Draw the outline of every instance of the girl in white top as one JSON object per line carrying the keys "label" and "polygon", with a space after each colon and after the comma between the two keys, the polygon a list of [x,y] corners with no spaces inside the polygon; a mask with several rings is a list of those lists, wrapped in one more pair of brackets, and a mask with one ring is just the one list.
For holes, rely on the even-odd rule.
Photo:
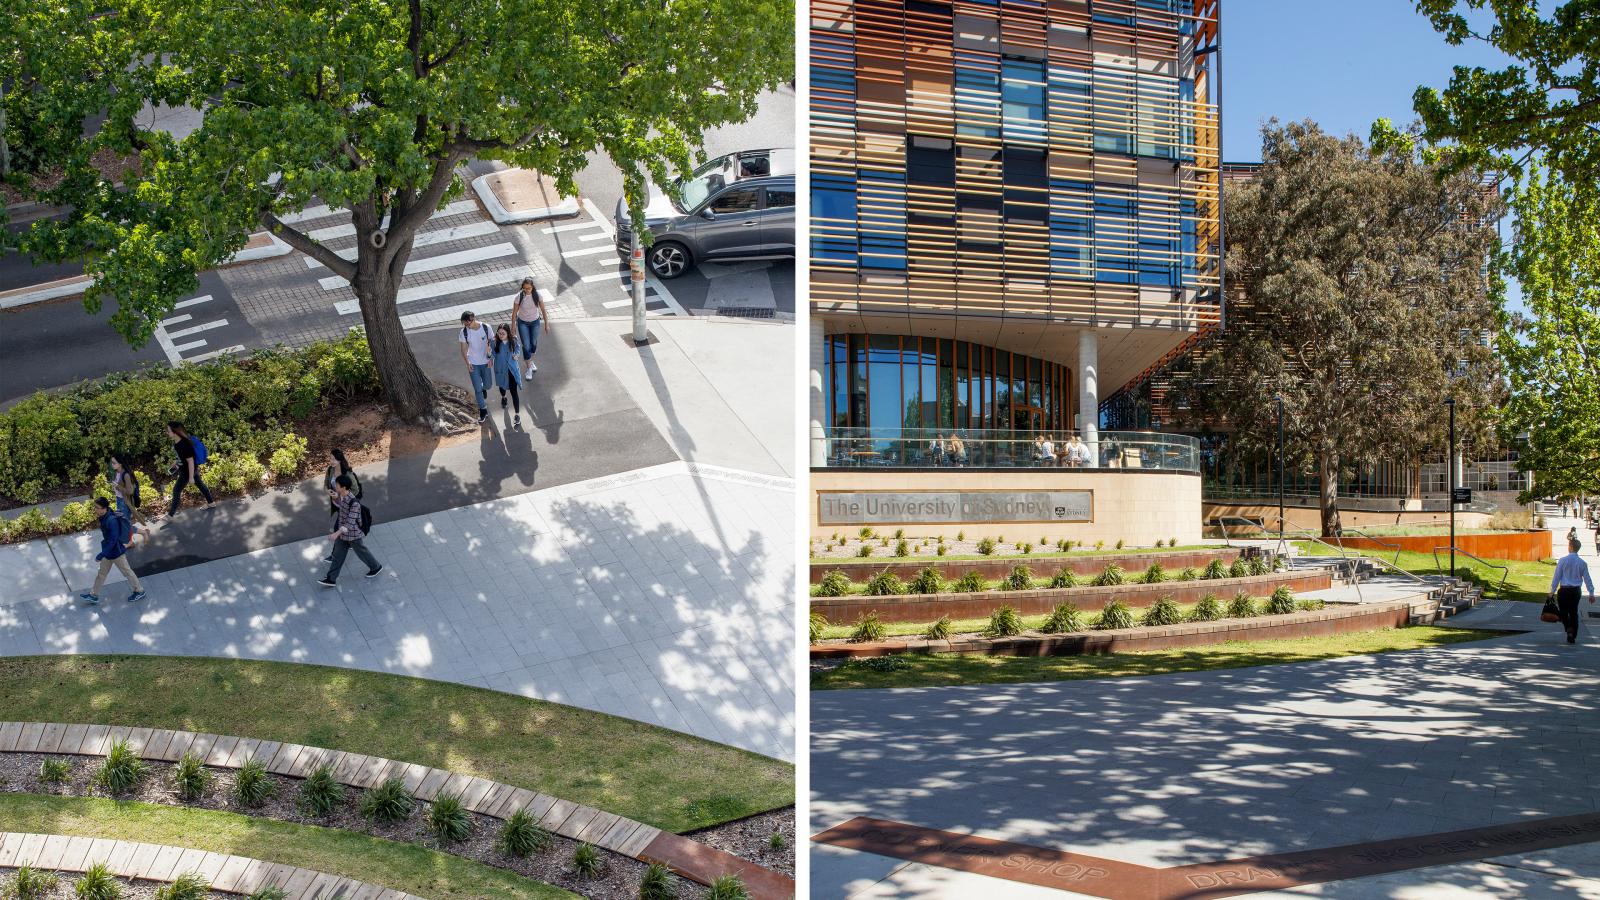
{"label": "girl in white top", "polygon": [[512,299],[512,319],[516,326],[523,359],[527,367],[523,377],[530,377],[538,369],[531,357],[536,352],[540,331],[550,328],[544,303],[532,279],[523,278],[518,293]]}

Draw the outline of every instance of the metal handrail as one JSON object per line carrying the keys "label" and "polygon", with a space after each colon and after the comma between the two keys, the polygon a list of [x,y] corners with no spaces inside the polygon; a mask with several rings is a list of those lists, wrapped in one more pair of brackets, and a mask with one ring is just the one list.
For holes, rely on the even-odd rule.
{"label": "metal handrail", "polygon": [[1394,549],[1395,553],[1392,563],[1397,565],[1398,561],[1398,556],[1403,549],[1402,545],[1391,543],[1358,529],[1350,528],[1341,528],[1341,534],[1349,533],[1362,537],[1386,548]]}
{"label": "metal handrail", "polygon": [[[1369,559],[1386,567],[1420,584],[1427,584],[1423,578],[1381,557],[1352,552],[1350,548],[1344,547],[1339,537],[1335,535],[1335,540],[1340,542],[1337,547],[1323,540],[1321,536],[1305,529],[1298,528],[1286,529],[1280,534],[1287,535],[1293,534],[1298,539],[1309,541],[1337,551],[1342,559],[1347,560]],[[1225,516],[1217,518],[1219,522],[1240,521],[1255,526],[1265,533],[1270,533],[1266,526],[1267,518],[1259,521],[1249,519],[1245,517]],[[1358,599],[1361,595],[1359,581],[1354,578],[1355,566],[1351,565],[1351,579],[1357,590]],[[1270,517],[1285,525],[1289,524],[1286,519],[1274,515]],[[1231,546],[1227,533],[1224,526],[1225,545]],[[1280,537],[1280,548],[1285,540]]]}
{"label": "metal handrail", "polygon": [[[1337,548],[1322,541],[1319,537],[1306,532],[1310,540],[1337,551],[1343,563],[1347,578],[1357,591],[1358,601],[1363,598],[1357,574],[1357,563],[1351,559],[1349,554],[1342,546]],[[1226,522],[1231,521],[1241,522],[1255,527],[1264,533],[1269,533],[1265,524],[1265,520],[1259,521],[1240,516],[1222,516],[1216,520],[1223,525],[1225,545],[1231,547],[1231,539],[1227,531]],[[1282,553],[1285,549],[1281,534],[1277,551]]]}
{"label": "metal handrail", "polygon": [[[1470,558],[1492,568],[1500,568],[1503,572],[1503,576],[1497,587],[1503,587],[1509,577],[1509,566],[1492,563],[1473,554],[1456,547],[1455,552]],[[1453,549],[1447,545],[1442,547],[1434,547],[1432,551],[1436,569],[1443,570],[1438,551]]]}

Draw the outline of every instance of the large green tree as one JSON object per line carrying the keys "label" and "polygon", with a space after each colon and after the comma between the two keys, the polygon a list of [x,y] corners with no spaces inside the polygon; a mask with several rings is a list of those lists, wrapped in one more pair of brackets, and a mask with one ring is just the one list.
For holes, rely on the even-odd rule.
{"label": "large green tree", "polygon": [[1520,499],[1524,502],[1542,496],[1600,496],[1600,186],[1591,181],[1574,185],[1557,174],[1533,169],[1513,193],[1510,206],[1516,217],[1515,242],[1504,255],[1504,269],[1521,283],[1526,310],[1508,315],[1498,343],[1512,392],[1501,425],[1509,440],[1527,434],[1519,453],[1519,468],[1534,473],[1533,488]]}
{"label": "large green tree", "polygon": [[[136,344],[147,340],[177,298],[195,287],[197,271],[218,264],[242,247],[251,231],[267,229],[350,282],[388,401],[402,417],[429,420],[438,414],[435,393],[405,341],[395,300],[416,234],[432,212],[463,189],[457,168],[470,157],[497,159],[552,174],[569,194],[590,152],[603,151],[622,168],[630,201],[642,198],[646,176],[663,182],[687,168],[706,128],[750,117],[758,93],[789,77],[793,68],[793,6],[789,0],[265,0],[251,4],[200,0],[0,0],[0,76],[17,85],[7,96],[28,112],[29,136],[49,143],[27,151],[66,175],[38,198],[72,209],[65,221],[36,223],[21,238],[24,250],[49,260],[82,257],[94,280],[84,300],[91,310],[114,298],[113,325]],[[349,210],[356,250],[342,255],[282,220],[285,215],[319,202]],[[140,125],[147,102],[205,110],[200,130],[177,140]],[[137,164],[117,186],[100,178],[91,162],[109,153],[136,156]]]}
{"label": "large green tree", "polygon": [[1226,326],[1197,347],[1194,370],[1174,376],[1174,404],[1188,419],[1230,431],[1231,448],[1240,455],[1272,453],[1276,442],[1276,396],[1284,401],[1287,463],[1294,470],[1312,469],[1321,479],[1321,523],[1325,535],[1340,528],[1336,488],[1340,473],[1366,461],[1411,461],[1425,450],[1444,450],[1445,398],[1456,397],[1463,444],[1482,440],[1489,430],[1484,422],[1496,385],[1490,340],[1499,308],[1485,272],[1495,235],[1487,223],[1497,214],[1498,196],[1465,172],[1440,179],[1436,170],[1402,149],[1373,150],[1354,137],[1335,138],[1311,123],[1271,124],[1263,130],[1263,167],[1256,178],[1227,186],[1225,205],[1230,302]]}
{"label": "large green tree", "polygon": [[[1600,176],[1600,0],[1569,0],[1556,4],[1534,0],[1417,0],[1416,6],[1452,46],[1475,40],[1490,45],[1515,60],[1504,68],[1456,67],[1447,88],[1418,87],[1413,99],[1427,141],[1442,149],[1451,166],[1509,169],[1519,169],[1532,149],[1543,156],[1545,164],[1575,183]],[[1488,29],[1473,25],[1492,16]]]}

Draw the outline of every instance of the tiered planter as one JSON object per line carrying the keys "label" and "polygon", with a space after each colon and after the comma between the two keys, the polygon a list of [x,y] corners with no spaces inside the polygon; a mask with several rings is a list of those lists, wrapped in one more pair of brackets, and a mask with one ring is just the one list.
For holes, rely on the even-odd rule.
{"label": "tiered planter", "polygon": [[1187,568],[1204,569],[1213,559],[1220,559],[1224,565],[1231,565],[1240,555],[1240,548],[1219,548],[1215,550],[1178,551],[1155,551],[1133,554],[1075,553],[1053,556],[997,556],[992,558],[953,560],[934,557],[911,559],[890,556],[838,559],[813,559],[810,564],[810,582],[817,584],[831,571],[842,571],[851,581],[864,582],[885,569],[908,580],[925,567],[933,567],[951,580],[972,570],[989,579],[1004,578],[1016,565],[1028,565],[1039,577],[1049,577],[1068,568],[1078,575],[1097,575],[1113,562],[1130,572],[1142,571],[1154,563],[1159,563],[1172,574]]}
{"label": "tiered planter", "polygon": [[813,597],[809,600],[811,612],[823,614],[831,624],[849,623],[872,611],[885,622],[932,622],[945,615],[953,619],[985,618],[1002,605],[1014,606],[1022,616],[1048,614],[1060,603],[1071,602],[1087,613],[1097,611],[1114,598],[1133,608],[1147,608],[1166,595],[1181,603],[1193,602],[1212,592],[1225,601],[1243,590],[1254,596],[1268,596],[1280,585],[1297,592],[1323,590],[1332,587],[1332,570],[1322,568],[1234,578],[1121,585],[1008,591],[871,596]]}
{"label": "tiered planter", "polygon": [[[1552,556],[1552,545],[1549,531],[1535,530],[1489,534],[1457,534],[1456,545],[1460,550],[1488,559],[1503,559],[1523,561],[1538,561]],[[1397,546],[1407,551],[1429,554],[1436,548],[1442,551],[1450,546],[1448,534],[1430,535],[1381,535],[1375,538],[1348,536],[1339,539],[1344,547],[1380,551],[1392,550]]]}
{"label": "tiered planter", "polygon": [[1322,610],[1212,622],[1048,635],[1034,633],[1002,638],[959,636],[947,641],[932,641],[920,638],[902,638],[862,643],[831,642],[811,645],[810,657],[814,660],[876,657],[912,653],[949,653],[1029,657],[1079,655],[1158,650],[1219,644],[1225,642],[1314,637],[1405,626],[1413,606],[1423,596],[1367,605],[1339,605]]}

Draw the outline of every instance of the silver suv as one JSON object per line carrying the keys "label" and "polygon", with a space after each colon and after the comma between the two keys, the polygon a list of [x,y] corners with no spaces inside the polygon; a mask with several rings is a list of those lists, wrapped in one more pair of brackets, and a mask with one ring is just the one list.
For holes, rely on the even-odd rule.
{"label": "silver suv", "polygon": [[[737,152],[708,161],[678,183],[675,197],[651,183],[645,214],[646,224],[655,241],[644,250],[649,271],[664,279],[676,278],[700,262],[760,258],[793,258],[795,254],[795,200],[794,151],[788,148]],[[624,200],[619,200],[615,211],[616,249],[625,260],[631,252],[632,222]]]}

